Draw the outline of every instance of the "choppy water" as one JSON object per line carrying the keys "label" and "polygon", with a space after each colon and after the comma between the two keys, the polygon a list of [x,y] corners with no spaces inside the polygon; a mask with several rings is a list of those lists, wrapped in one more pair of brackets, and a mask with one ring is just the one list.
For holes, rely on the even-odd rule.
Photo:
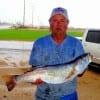
{"label": "choppy water", "polygon": [[7,66],[5,67],[9,66],[14,67],[18,67],[28,65],[28,63],[30,55],[31,50],[33,43],[31,42],[22,42],[8,41],[0,41],[0,66]]}
{"label": "choppy water", "polygon": [[28,63],[30,55],[30,50],[18,50],[4,49],[0,49],[0,66],[5,66],[5,67],[9,66],[14,67],[18,67],[28,65]]}

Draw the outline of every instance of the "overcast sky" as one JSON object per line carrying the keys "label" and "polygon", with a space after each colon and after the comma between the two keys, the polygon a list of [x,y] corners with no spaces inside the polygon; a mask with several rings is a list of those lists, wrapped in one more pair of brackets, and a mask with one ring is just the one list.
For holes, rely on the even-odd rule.
{"label": "overcast sky", "polygon": [[[59,6],[62,7],[66,8],[68,11],[70,22],[69,26],[73,27],[84,28],[100,28],[100,5],[99,0],[25,0],[26,2],[26,9],[25,14],[26,12],[25,20],[25,24],[32,24],[32,17],[33,19],[33,25],[49,25],[48,20],[51,13],[52,9]],[[22,23],[23,21],[23,16],[24,0],[0,0],[0,21],[2,22],[4,21],[14,23],[18,23],[16,22]],[[32,16],[33,14],[33,18]]]}

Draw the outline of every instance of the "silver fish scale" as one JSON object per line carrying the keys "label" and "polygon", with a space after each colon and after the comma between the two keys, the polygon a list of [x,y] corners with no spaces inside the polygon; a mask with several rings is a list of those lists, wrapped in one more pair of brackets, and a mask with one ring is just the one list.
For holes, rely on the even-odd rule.
{"label": "silver fish scale", "polygon": [[72,69],[72,67],[68,67],[64,66],[63,67],[59,67],[54,69],[55,68],[49,68],[51,69],[47,70],[45,74],[41,76],[41,79],[45,82],[50,83],[53,84],[51,83],[56,84],[61,83],[65,81],[66,81],[66,77],[71,73]]}

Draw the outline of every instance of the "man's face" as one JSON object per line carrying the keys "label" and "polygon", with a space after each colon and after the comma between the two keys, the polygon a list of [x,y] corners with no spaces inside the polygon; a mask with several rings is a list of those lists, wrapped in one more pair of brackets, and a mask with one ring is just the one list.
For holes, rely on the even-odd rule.
{"label": "man's face", "polygon": [[69,21],[62,15],[60,14],[58,14],[54,16],[50,19],[50,29],[53,35],[54,34],[65,34],[68,27],[68,25]]}

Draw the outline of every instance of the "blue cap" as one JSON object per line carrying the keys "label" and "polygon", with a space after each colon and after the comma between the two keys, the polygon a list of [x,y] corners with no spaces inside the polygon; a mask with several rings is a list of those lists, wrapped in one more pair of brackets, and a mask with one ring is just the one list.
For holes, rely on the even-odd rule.
{"label": "blue cap", "polygon": [[67,20],[68,18],[68,13],[66,9],[61,7],[56,7],[58,8],[54,8],[52,11],[50,18],[51,19],[54,15],[59,14],[63,15]]}

